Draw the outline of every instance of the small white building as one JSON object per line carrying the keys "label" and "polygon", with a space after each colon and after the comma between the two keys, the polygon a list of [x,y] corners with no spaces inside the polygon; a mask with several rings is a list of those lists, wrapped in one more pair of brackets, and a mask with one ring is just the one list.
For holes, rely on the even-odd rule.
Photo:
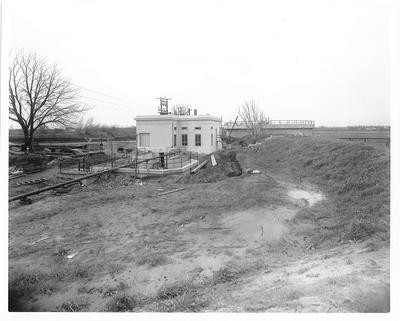
{"label": "small white building", "polygon": [[136,116],[137,145],[139,149],[159,153],[166,153],[173,149],[178,148],[188,151],[202,153],[211,153],[222,148],[220,139],[222,128],[222,118],[209,115],[195,115],[191,116],[185,115],[174,115],[169,114],[165,115],[158,115]]}

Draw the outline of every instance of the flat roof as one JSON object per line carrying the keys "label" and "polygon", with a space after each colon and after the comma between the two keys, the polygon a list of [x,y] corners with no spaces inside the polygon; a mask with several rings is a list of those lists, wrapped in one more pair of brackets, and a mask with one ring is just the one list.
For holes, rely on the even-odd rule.
{"label": "flat roof", "polygon": [[138,121],[142,121],[149,120],[156,121],[160,120],[160,121],[164,120],[179,121],[192,121],[190,120],[197,121],[213,121],[222,122],[222,117],[218,117],[210,115],[198,115],[194,116],[194,115],[189,116],[185,115],[174,115],[170,114],[172,115],[139,115],[134,118],[134,120]]}

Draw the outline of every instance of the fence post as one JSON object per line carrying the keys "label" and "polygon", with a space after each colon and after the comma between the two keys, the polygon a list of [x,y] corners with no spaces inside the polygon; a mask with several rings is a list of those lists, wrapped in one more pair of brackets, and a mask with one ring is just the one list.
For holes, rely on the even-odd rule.
{"label": "fence post", "polygon": [[182,160],[182,155],[180,155],[181,165],[181,169],[183,167]]}

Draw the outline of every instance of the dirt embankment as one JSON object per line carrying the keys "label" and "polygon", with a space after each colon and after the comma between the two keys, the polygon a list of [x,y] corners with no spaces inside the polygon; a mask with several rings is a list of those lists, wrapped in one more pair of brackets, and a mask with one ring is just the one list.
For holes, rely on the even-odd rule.
{"label": "dirt embankment", "polygon": [[199,163],[202,163],[203,161],[208,160],[207,164],[200,170],[194,175],[185,175],[182,180],[183,183],[214,183],[225,179],[228,177],[240,176],[242,173],[242,169],[237,159],[237,152],[232,150],[217,151],[214,155],[217,165],[213,166],[210,159],[210,155],[205,156],[200,159]]}
{"label": "dirt embankment", "polygon": [[[11,205],[9,216],[9,252],[11,309],[19,310],[66,311],[221,311],[384,312],[389,310],[389,249],[388,245],[389,203],[389,156],[386,151],[359,144],[304,137],[300,138],[274,138],[262,144],[259,152],[236,148],[237,158],[243,168],[259,169],[262,174],[228,177],[220,159],[221,167],[210,167],[181,179],[194,184],[184,184],[181,192],[161,196],[157,194],[183,186],[177,176],[132,183],[116,176],[111,179],[102,178],[74,193],[59,196],[43,195],[28,206]],[[218,178],[213,182],[204,182],[209,176]],[[70,260],[67,255],[79,253]]]}

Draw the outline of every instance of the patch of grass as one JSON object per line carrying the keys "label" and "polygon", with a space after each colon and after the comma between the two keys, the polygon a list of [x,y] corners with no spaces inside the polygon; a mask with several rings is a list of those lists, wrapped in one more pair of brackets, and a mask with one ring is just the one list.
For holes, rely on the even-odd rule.
{"label": "patch of grass", "polygon": [[133,296],[130,296],[126,294],[121,294],[114,297],[106,304],[105,311],[108,312],[122,312],[131,311],[137,304],[138,303]]}
{"label": "patch of grass", "polygon": [[213,282],[214,284],[218,284],[236,281],[243,273],[243,270],[239,269],[238,267],[232,265],[225,267],[213,273]]}
{"label": "patch of grass", "polygon": [[376,224],[376,222],[370,222],[372,221],[368,219],[364,219],[360,218],[362,219],[358,219],[354,222],[351,225],[350,231],[348,233],[348,238],[352,240],[356,240],[356,241],[365,239],[369,237],[375,233],[379,230]]}
{"label": "patch of grass", "polygon": [[187,293],[193,290],[194,288],[193,284],[187,281],[183,282],[181,282],[166,286],[163,286],[158,292],[156,296],[156,298],[163,300],[169,299],[182,295],[182,294]]}
{"label": "patch of grass", "polygon": [[95,269],[95,265],[84,265],[78,262],[70,264],[68,264],[62,268],[58,268],[54,269],[49,273],[45,276],[49,279],[54,279],[58,281],[72,280],[74,279],[81,278],[85,278],[90,279],[90,276],[94,274]]}
{"label": "patch of grass", "polygon": [[20,304],[20,300],[23,298],[28,298],[32,297],[35,293],[39,292],[42,287],[44,282],[46,279],[46,275],[40,272],[34,271],[24,272],[18,273],[10,277],[8,288],[9,294],[9,311],[24,311],[25,307]]}
{"label": "patch of grass", "polygon": [[117,263],[111,263],[108,267],[109,272],[112,277],[114,278],[116,274],[117,274],[123,271],[124,269],[124,268],[121,264]]}
{"label": "patch of grass", "polygon": [[57,311],[60,312],[79,312],[86,311],[89,304],[86,300],[82,299],[78,300],[76,300],[74,301],[70,300],[63,303],[59,306],[57,307]]}
{"label": "patch of grass", "polygon": [[10,299],[14,302],[10,302],[12,310],[17,308],[15,304],[23,298],[30,298],[39,293],[43,295],[51,295],[61,287],[59,283],[67,280],[71,280],[79,278],[88,278],[93,267],[91,266],[85,266],[77,263],[69,266],[49,272],[37,271],[25,271],[16,273],[9,276],[9,287]]}
{"label": "patch of grass", "polygon": [[104,297],[108,297],[116,295],[118,293],[118,289],[116,287],[112,286],[104,290],[103,294],[101,295]]}
{"label": "patch of grass", "polygon": [[290,290],[289,292],[285,293],[284,293],[283,297],[284,301],[293,301],[298,299],[304,294],[301,291],[297,290]]}
{"label": "patch of grass", "polygon": [[155,298],[156,302],[156,311],[161,312],[196,312],[200,311],[210,303],[208,301],[201,292],[201,288],[193,283],[192,281],[186,280],[188,281],[183,281],[170,285],[162,287],[158,292]]}
{"label": "patch of grass", "polygon": [[140,266],[141,265],[147,265],[151,267],[155,267],[160,265],[164,265],[168,262],[168,258],[165,255],[157,253],[145,253],[136,259],[136,264]]}
{"label": "patch of grass", "polygon": [[157,308],[155,309],[159,312],[199,312],[209,305],[209,301],[201,295],[196,292],[187,292],[168,300],[162,301],[157,303]]}

